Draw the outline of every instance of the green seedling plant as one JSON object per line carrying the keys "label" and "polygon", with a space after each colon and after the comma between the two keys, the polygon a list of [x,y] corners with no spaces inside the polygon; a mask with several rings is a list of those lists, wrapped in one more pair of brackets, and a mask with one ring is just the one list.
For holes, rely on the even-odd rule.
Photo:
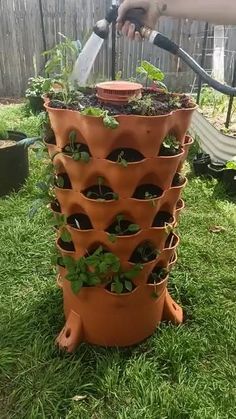
{"label": "green seedling plant", "polygon": [[165,222],[165,227],[164,225],[165,231],[167,234],[168,235],[172,233],[174,233],[175,229],[173,225],[174,224],[166,223]]}
{"label": "green seedling plant", "polygon": [[97,178],[98,182],[98,188],[99,192],[98,193],[93,191],[88,191],[86,195],[87,197],[92,199],[96,199],[101,202],[102,202],[106,201],[106,197],[110,197],[112,201],[113,200],[118,200],[118,194],[117,194],[113,192],[103,192],[102,190],[102,186],[103,186],[105,181],[104,177],[100,176]]}
{"label": "green seedling plant", "polygon": [[126,228],[122,228],[121,222],[125,219],[124,216],[125,215],[120,214],[119,216],[118,214],[116,218],[117,224],[115,227],[115,234],[111,234],[109,235],[109,239],[112,243],[116,242],[117,238],[117,236],[124,236],[128,234],[126,233],[134,233],[134,234],[140,231],[140,226],[136,224],[131,224]]}
{"label": "green seedling plant", "polygon": [[61,94],[63,102],[66,104],[72,103],[78,96],[78,92],[75,92],[70,80],[71,75],[73,70],[74,63],[80,51],[77,44],[64,35],[60,33],[59,34],[63,40],[53,48],[43,53],[44,56],[48,57],[48,60],[45,66],[45,70],[46,74],[50,75],[61,88],[60,94]]}
{"label": "green seedling plant", "polygon": [[0,120],[0,140],[7,140],[9,137],[8,131],[7,130],[7,126],[5,122],[6,121]]}
{"label": "green seedling plant", "polygon": [[78,260],[74,260],[73,258],[67,256],[62,259],[67,271],[66,279],[71,282],[72,291],[76,294],[80,291],[82,287],[87,287],[94,286],[108,282],[111,282],[112,293],[113,292],[120,294],[125,289],[129,291],[132,290],[133,286],[131,280],[140,273],[142,267],[141,265],[137,265],[131,270],[127,272],[122,271],[119,258],[115,255],[109,252],[104,252],[102,245],[90,255],[82,257]]}
{"label": "green seedling plant", "polygon": [[117,161],[117,163],[121,166],[126,168],[128,166],[128,162],[127,161],[124,157],[125,153],[124,151],[121,151],[118,156]]}
{"label": "green seedling plant", "polygon": [[134,286],[132,280],[136,278],[142,270],[143,268],[144,267],[140,264],[135,264],[130,270],[126,272],[122,272],[120,269],[119,272],[113,276],[113,278],[111,282],[111,292],[113,292],[119,294],[123,293],[125,291],[131,292],[133,290]]}
{"label": "green seedling plant", "polygon": [[81,114],[89,116],[97,117],[101,117],[103,119],[103,123],[106,128],[115,129],[119,126],[119,123],[114,116],[109,115],[109,112],[106,110],[101,109],[96,107],[90,107],[83,109],[81,112]]}
{"label": "green seedling plant", "polygon": [[236,172],[236,158],[235,156],[235,160],[229,161],[226,163],[226,170],[235,170]]}
{"label": "green seedling plant", "polygon": [[218,113],[224,113],[226,110],[228,105],[227,102],[227,97],[224,95],[215,91],[211,88],[204,86],[201,91],[200,102],[200,106],[202,109],[211,108],[211,112],[213,117]]}
{"label": "green seedling plant", "polygon": [[67,219],[66,215],[59,213],[55,213],[53,214],[52,215],[52,223],[56,228],[60,230],[60,237],[62,241],[67,243],[70,242],[71,242],[71,235],[67,229]]}
{"label": "green seedling plant", "polygon": [[148,82],[149,80],[153,82],[159,87],[166,91],[167,91],[167,88],[163,81],[165,77],[164,73],[157,67],[145,60],[144,60],[140,62],[142,63],[141,64],[136,70],[137,75],[141,75],[140,76],[145,78],[145,83],[146,89],[148,86]]}
{"label": "green seedling plant", "polygon": [[85,151],[80,151],[81,145],[76,142],[76,136],[77,138],[76,131],[71,131],[69,135],[69,145],[65,147],[65,154],[69,154],[72,158],[73,160],[77,161],[81,161],[85,163],[88,163],[90,160],[90,154]]}
{"label": "green seedling plant", "polygon": [[54,200],[53,188],[54,182],[54,167],[51,161],[50,163],[44,166],[44,168],[42,176],[42,180],[36,183],[37,191],[37,197],[33,202],[31,207],[29,211],[29,217],[33,219],[34,216],[43,206],[48,205]]}
{"label": "green seedling plant", "polygon": [[165,138],[163,144],[166,148],[174,149],[175,150],[179,150],[180,146],[180,144],[174,135],[170,134],[166,137]]}
{"label": "green seedling plant", "polygon": [[155,113],[155,109],[152,97],[151,95],[146,95],[141,98],[133,97],[132,97],[129,102],[131,106],[133,111],[134,111],[140,115],[153,116]]}
{"label": "green seedling plant", "polygon": [[159,250],[152,247],[151,247],[149,243],[143,243],[142,245],[138,246],[138,248],[136,250],[139,256],[141,261],[144,263],[148,263],[151,259],[155,259],[160,253]]}
{"label": "green seedling plant", "polygon": [[157,285],[165,279],[169,272],[170,271],[166,268],[161,268],[161,267],[157,269],[158,271],[159,272],[155,272],[153,271],[150,275],[148,283],[155,285],[154,290],[152,293],[152,298],[157,299],[159,295],[157,289],[158,291]]}
{"label": "green seedling plant", "polygon": [[158,196],[156,194],[152,194],[148,192],[145,192],[145,200],[151,201],[150,202],[153,207],[157,206],[156,205],[156,201],[155,200]]}

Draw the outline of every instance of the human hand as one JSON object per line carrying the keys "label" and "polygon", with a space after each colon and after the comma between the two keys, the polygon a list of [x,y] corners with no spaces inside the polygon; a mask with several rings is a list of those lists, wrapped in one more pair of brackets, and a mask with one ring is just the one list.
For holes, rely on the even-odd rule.
{"label": "human hand", "polygon": [[129,21],[124,20],[127,13],[129,11],[136,8],[140,8],[144,10],[144,14],[142,23],[147,27],[152,29],[155,27],[157,20],[160,15],[160,9],[158,5],[158,0],[123,0],[118,10],[118,17],[117,22],[118,30],[120,30],[125,37],[126,35],[129,39],[133,39],[140,40],[141,38],[140,33],[135,31],[135,25]]}

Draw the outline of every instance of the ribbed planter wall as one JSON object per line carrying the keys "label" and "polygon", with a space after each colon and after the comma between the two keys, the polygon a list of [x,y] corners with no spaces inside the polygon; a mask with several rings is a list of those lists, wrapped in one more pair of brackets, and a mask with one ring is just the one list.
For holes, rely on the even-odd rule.
{"label": "ribbed planter wall", "polygon": [[[154,259],[143,264],[143,269],[133,281],[135,287],[133,291],[121,294],[113,293],[107,290],[106,283],[98,286],[82,288],[78,294],[73,293],[70,282],[66,278],[66,269],[59,267],[59,278],[58,285],[63,289],[64,307],[66,323],[57,340],[60,347],[72,352],[81,341],[106,346],[126,346],[136,344],[151,335],[162,320],[167,320],[177,324],[181,323],[183,318],[182,310],[172,299],[167,291],[168,275],[156,284],[150,284],[148,280],[150,275],[156,267],[172,269],[177,259],[176,250],[180,240],[172,230],[177,224],[181,210],[185,206],[180,197],[186,180],[180,185],[172,187],[174,175],[180,171],[193,139],[186,135],[194,109],[178,110],[167,115],[154,117],[134,116],[118,116],[119,126],[113,130],[104,127],[102,118],[84,116],[75,111],[54,109],[46,106],[56,138],[56,145],[49,145],[49,155],[55,155],[53,161],[57,174],[67,174],[70,186],[66,188],[55,187],[55,193],[62,213],[67,217],[68,223],[67,228],[72,237],[73,247],[67,250],[61,248],[59,237],[57,241],[57,246],[63,256],[69,255],[76,259],[86,255],[89,250],[101,245],[110,252],[119,257],[123,269],[127,271],[134,265],[132,258],[136,248],[147,241],[159,252]],[[125,219],[140,226],[140,230],[134,234],[119,236],[115,242],[110,242],[108,230],[119,214],[123,214]],[[91,156],[89,162],[76,161],[62,151],[69,143],[70,131],[76,131],[76,142],[87,145]],[[85,190],[97,184],[98,177],[103,177],[105,186],[118,195],[118,199],[99,201],[86,196]],[[143,158],[139,161],[128,163],[126,168],[116,162],[109,160],[109,156],[115,149],[130,148],[142,154]],[[159,150],[165,138],[169,133],[174,133],[182,148],[178,155],[170,156],[159,156]],[[151,184],[159,188],[159,197],[148,199],[137,197],[137,190],[143,185]],[[88,217],[91,225],[89,229],[81,230],[69,223],[70,217],[75,214],[82,214]],[[163,212],[170,214],[166,224],[158,226],[158,216]]]}
{"label": "ribbed planter wall", "polygon": [[204,116],[201,112],[197,111],[194,114],[192,122],[191,131],[192,135],[198,135],[200,139],[200,145],[203,151],[204,151],[210,155],[213,162],[226,162],[232,159],[232,157],[236,155],[236,138],[232,136],[223,134],[212,125]]}

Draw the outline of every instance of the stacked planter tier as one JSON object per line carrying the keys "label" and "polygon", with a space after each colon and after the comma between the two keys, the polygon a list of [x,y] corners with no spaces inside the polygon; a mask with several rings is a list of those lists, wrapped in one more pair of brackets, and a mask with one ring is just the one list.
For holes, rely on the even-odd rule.
{"label": "stacked planter tier", "polygon": [[[61,212],[68,217],[74,214],[82,213],[88,216],[93,227],[89,230],[80,230],[67,225],[72,238],[75,250],[71,252],[61,249],[58,240],[57,245],[63,256],[69,255],[76,259],[85,255],[89,250],[101,245],[119,258],[123,269],[128,271],[133,265],[130,259],[136,247],[145,242],[150,242],[160,252],[156,259],[143,265],[143,269],[133,281],[136,287],[133,291],[122,294],[116,294],[106,290],[106,285],[82,288],[78,294],[74,294],[71,289],[71,284],[66,278],[66,269],[58,267],[60,274],[59,284],[63,290],[66,323],[57,340],[60,347],[72,352],[81,341],[106,346],[126,346],[138,343],[152,334],[159,323],[163,320],[171,321],[176,324],[181,323],[183,318],[182,310],[172,299],[167,290],[168,275],[159,284],[148,284],[149,276],[156,266],[171,269],[177,260],[176,249],[179,243],[179,237],[174,233],[169,233],[167,228],[153,226],[154,219],[160,211],[169,212],[172,216],[169,224],[172,228],[177,225],[179,214],[184,205],[180,195],[186,181],[180,186],[171,187],[174,174],[180,171],[192,139],[186,135],[194,109],[178,110],[167,115],[154,117],[134,116],[118,116],[119,126],[115,129],[104,128],[102,118],[84,116],[75,111],[54,109],[47,106],[51,123],[56,139],[56,145],[48,145],[49,154],[55,156],[53,160],[57,173],[67,173],[71,183],[71,189],[55,188],[55,195],[60,204]],[[109,239],[109,235],[106,231],[119,214],[124,214],[125,218],[140,226],[140,231],[135,234],[118,237],[113,244]],[[76,130],[77,136],[76,141],[87,145],[92,157],[88,163],[76,161],[61,152],[69,142],[69,133]],[[105,184],[120,196],[118,200],[101,202],[86,197],[82,192],[97,183],[97,177],[103,177]],[[143,160],[129,164],[125,167],[107,159],[111,152],[121,148],[131,148],[139,152],[144,156]],[[165,138],[170,133],[174,134],[182,147],[181,152],[174,156],[158,156],[161,145]],[[137,187],[143,184],[154,184],[163,190],[162,195],[155,199],[134,199],[133,195]],[[173,234],[170,245],[166,246],[168,234]],[[158,298],[153,298],[154,291]]]}

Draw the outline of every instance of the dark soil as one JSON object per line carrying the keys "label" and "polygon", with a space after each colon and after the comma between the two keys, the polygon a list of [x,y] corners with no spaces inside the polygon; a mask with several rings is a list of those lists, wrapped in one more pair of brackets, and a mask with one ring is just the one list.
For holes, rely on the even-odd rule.
{"label": "dark soil", "polygon": [[148,280],[148,284],[157,284],[161,282],[165,279],[167,275],[167,270],[162,267],[156,267],[149,276]]}
{"label": "dark soil", "polygon": [[100,185],[95,185],[91,186],[84,191],[82,193],[87,197],[90,199],[95,200],[107,200],[105,201],[115,200],[114,194],[113,190],[109,187],[104,185],[98,186]]}
{"label": "dark soil", "polygon": [[68,173],[62,173],[58,174],[56,179],[55,180],[55,186],[56,186],[62,189],[72,189],[72,186],[68,175],[66,174]]}
{"label": "dark soil", "polygon": [[55,201],[51,203],[51,207],[52,211],[59,213],[61,213],[61,208],[58,200],[55,200]]}
{"label": "dark soil", "polygon": [[[49,106],[54,108],[61,109],[67,109],[79,111],[84,108],[93,107],[98,107],[108,111],[110,115],[120,115],[124,114],[129,115],[140,115],[143,113],[133,108],[132,101],[126,105],[117,105],[101,103],[96,96],[95,92],[93,93],[85,94],[81,99],[73,102],[67,105],[62,102],[61,100],[57,100],[56,96],[50,101]],[[150,116],[163,115],[175,110],[182,108],[182,109],[191,108],[195,106],[195,105],[190,97],[186,95],[178,95],[171,93],[166,93],[143,91],[143,99],[140,99],[139,103],[145,100],[146,95],[151,96],[152,100],[152,110],[147,114]]]}
{"label": "dark soil", "polygon": [[160,148],[159,155],[160,156],[174,156],[180,154],[181,150],[181,147],[178,148],[174,147],[168,147],[163,144],[162,144]]}
{"label": "dark soil", "polygon": [[123,153],[121,157],[128,162],[135,162],[142,161],[144,158],[144,156],[138,151],[134,149],[130,148],[120,148],[113,151],[107,156],[107,160],[114,161],[112,162],[117,162],[118,158],[120,157],[121,153]]}
{"label": "dark soil", "polygon": [[[153,199],[157,198],[161,196],[163,192],[163,190],[157,186],[152,184],[144,184],[139,186],[138,186],[133,195],[133,198],[142,200],[145,199]],[[148,193],[150,197],[147,196]]]}
{"label": "dark soil", "polygon": [[74,143],[75,149],[76,150],[72,150],[70,144],[68,144],[62,149],[63,153],[67,154],[68,155],[72,155],[74,151],[85,152],[87,152],[91,157],[91,154],[89,148],[86,144],[82,143],[76,143],[75,145]]}
{"label": "dark soil", "polygon": [[[77,229],[84,230],[92,230],[93,228],[93,227],[89,218],[86,214],[80,213],[78,214],[74,214],[68,217],[67,219],[67,223],[71,226]],[[76,222],[77,220],[77,224]]]}
{"label": "dark soil", "polygon": [[134,251],[129,261],[132,263],[140,263],[144,264],[156,259],[158,252],[158,251],[155,247],[151,242],[147,242],[140,244]]}
{"label": "dark soil", "polygon": [[56,138],[54,132],[51,127],[47,127],[45,130],[44,135],[44,142],[47,143],[45,144],[56,145]]}
{"label": "dark soil", "polygon": [[176,244],[176,240],[177,240],[174,235],[173,233],[170,233],[166,240],[164,248],[167,248],[165,249],[172,247]]}
{"label": "dark soil", "polygon": [[71,251],[71,252],[75,251],[75,249],[74,245],[72,241],[70,242],[65,242],[60,238],[59,237],[58,244],[63,250],[67,251]]}
{"label": "dark soil", "polygon": [[174,176],[171,186],[173,187],[182,186],[184,184],[185,180],[185,179],[181,174],[177,173]]}
{"label": "dark soil", "polygon": [[[114,235],[120,236],[124,235],[126,236],[130,235],[133,235],[137,233],[137,231],[134,232],[130,231],[126,231],[131,224],[133,224],[133,223],[127,220],[121,220],[119,224],[117,221],[116,221],[111,224],[106,231],[111,234],[116,234]],[[119,231],[121,228],[121,232]],[[119,227],[120,225],[120,229]]]}
{"label": "dark soil", "polygon": [[153,222],[152,227],[164,227],[166,223],[170,223],[173,222],[173,216],[169,213],[164,211],[160,211],[156,216]]}

